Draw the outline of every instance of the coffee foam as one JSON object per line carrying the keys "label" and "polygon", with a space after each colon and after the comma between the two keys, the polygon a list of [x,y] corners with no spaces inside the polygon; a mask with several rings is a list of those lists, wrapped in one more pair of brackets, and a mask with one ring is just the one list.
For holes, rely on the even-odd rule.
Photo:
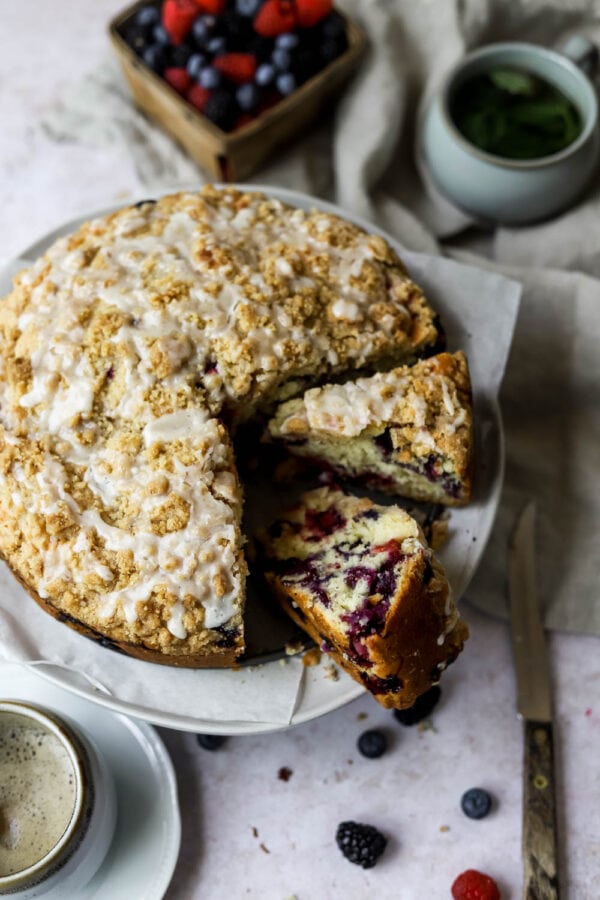
{"label": "coffee foam", "polygon": [[26,869],[40,860],[56,845],[69,825],[74,811],[77,787],[74,767],[67,751],[57,736],[40,724],[23,715],[5,711],[0,714],[0,878]]}

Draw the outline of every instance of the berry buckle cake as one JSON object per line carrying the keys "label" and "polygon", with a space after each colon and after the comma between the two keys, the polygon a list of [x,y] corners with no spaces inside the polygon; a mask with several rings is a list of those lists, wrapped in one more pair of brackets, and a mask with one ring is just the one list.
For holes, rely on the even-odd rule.
{"label": "berry buckle cake", "polygon": [[234,460],[229,430],[321,381],[355,372],[382,369],[433,351],[441,339],[434,312],[386,242],[334,216],[291,208],[262,194],[208,186],[198,193],[181,193],[127,208],[90,222],[53,244],[42,258],[16,278],[13,291],[0,305],[0,553],[20,581],[47,611],[73,627],[136,656],[175,666],[230,665],[244,649],[243,624],[246,567],[241,527],[242,491]]}
{"label": "berry buckle cake", "polygon": [[456,506],[467,504],[471,495],[472,471],[472,416],[470,379],[465,354],[458,352],[454,354],[443,353],[414,364],[342,384],[330,384],[306,391],[303,397],[282,403],[268,425],[268,436],[283,442],[290,452],[333,470],[337,475],[357,481],[375,489],[417,500]]}
{"label": "berry buckle cake", "polygon": [[426,543],[418,523],[402,509],[394,506],[377,506],[370,499],[351,497],[326,486],[304,494],[299,504],[278,519],[259,540],[267,582],[286,611],[346,671],[369,690],[384,707],[408,708],[440,678],[441,671],[457,657],[468,635],[468,628],[459,618],[445,574]]}

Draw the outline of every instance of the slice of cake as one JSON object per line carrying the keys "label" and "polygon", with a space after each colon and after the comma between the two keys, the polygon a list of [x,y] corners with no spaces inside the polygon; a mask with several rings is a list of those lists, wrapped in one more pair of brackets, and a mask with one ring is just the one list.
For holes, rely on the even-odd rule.
{"label": "slice of cake", "polygon": [[275,522],[259,541],[265,578],[284,609],[308,634],[385,707],[403,708],[411,706],[432,684],[437,682],[443,669],[457,657],[469,632],[460,618],[442,567],[432,554],[416,521],[400,508],[377,506],[367,498],[359,499],[326,487],[304,494],[300,503]]}
{"label": "slice of cake", "polygon": [[472,482],[473,433],[470,377],[464,352],[442,353],[414,364],[342,384],[330,384],[309,390],[302,397],[282,403],[268,425],[269,437],[284,442],[291,453],[328,467],[340,476],[358,481],[370,487],[413,499],[455,506],[467,504],[471,496]]}

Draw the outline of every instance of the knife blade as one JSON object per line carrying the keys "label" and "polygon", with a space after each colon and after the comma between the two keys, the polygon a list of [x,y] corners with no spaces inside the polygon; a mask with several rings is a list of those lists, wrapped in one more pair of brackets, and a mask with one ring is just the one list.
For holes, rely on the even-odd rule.
{"label": "knife blade", "polygon": [[510,623],[517,687],[517,710],[524,723],[522,842],[523,874],[523,900],[555,900],[558,896],[557,843],[551,688],[547,644],[538,600],[535,565],[535,503],[531,500],[520,514],[510,541],[509,560]]}

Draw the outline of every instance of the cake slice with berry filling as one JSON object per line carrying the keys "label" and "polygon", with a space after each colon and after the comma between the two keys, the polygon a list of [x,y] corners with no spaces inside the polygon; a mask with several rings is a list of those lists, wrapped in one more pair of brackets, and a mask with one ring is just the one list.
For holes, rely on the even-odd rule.
{"label": "cake slice with berry filling", "polygon": [[302,397],[282,403],[268,425],[269,437],[284,442],[291,453],[325,465],[341,476],[359,481],[373,488],[413,499],[455,506],[465,505],[471,497],[473,442],[471,391],[468,363],[463,352],[442,353],[408,366],[342,384],[330,384],[309,390]]}
{"label": "cake slice with berry filling", "polygon": [[461,650],[469,631],[457,612],[443,568],[433,555],[417,522],[398,506],[378,506],[367,498],[356,498],[326,487],[303,494],[300,503],[271,525],[260,539],[264,577],[285,611],[354,678],[365,686],[385,708],[408,708],[440,678],[440,674]]}

